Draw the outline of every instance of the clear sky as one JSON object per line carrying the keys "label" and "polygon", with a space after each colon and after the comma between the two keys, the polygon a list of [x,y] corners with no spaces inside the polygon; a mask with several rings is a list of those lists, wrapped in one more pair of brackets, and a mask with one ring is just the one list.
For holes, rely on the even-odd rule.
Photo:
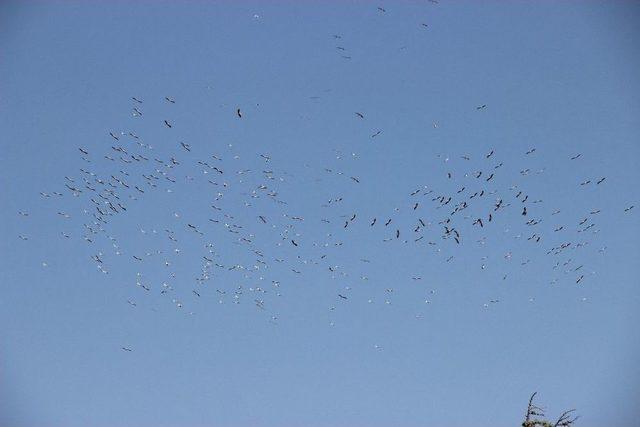
{"label": "clear sky", "polygon": [[640,201],[638,162],[640,127],[640,5],[632,2],[441,2],[3,2],[0,6],[0,126],[2,130],[0,281],[0,426],[503,426],[520,424],[529,394],[536,390],[551,417],[575,406],[582,417],[578,426],[635,425],[640,394],[640,292],[637,274]]}

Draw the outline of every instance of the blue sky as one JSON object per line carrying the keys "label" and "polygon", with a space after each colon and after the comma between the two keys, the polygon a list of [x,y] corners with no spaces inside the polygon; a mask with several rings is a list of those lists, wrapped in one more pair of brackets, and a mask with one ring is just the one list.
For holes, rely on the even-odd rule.
{"label": "blue sky", "polygon": [[[640,388],[638,331],[640,293],[634,267],[638,261],[638,137],[640,129],[638,4],[623,2],[447,2],[427,2],[100,2],[4,2],[0,7],[0,124],[3,130],[1,280],[1,339],[0,424],[18,426],[330,426],[519,425],[529,395],[536,390],[551,417],[574,406],[582,417],[579,426],[633,425]],[[99,192],[109,180],[125,209],[93,225],[97,192],[86,189],[76,197],[66,186],[84,188],[83,177]],[[444,195],[469,201],[469,209],[454,215],[434,197]],[[438,222],[452,217],[463,238],[458,246]],[[499,198],[507,204],[489,225],[486,216]],[[146,158],[124,163],[112,146]],[[574,245],[557,256],[545,253],[565,241]],[[111,174],[131,184],[128,189],[110,179]],[[475,216],[486,218],[484,228],[472,224]],[[482,188],[491,195],[468,199]],[[418,217],[428,223],[415,233]],[[526,240],[535,232],[543,241]]]}

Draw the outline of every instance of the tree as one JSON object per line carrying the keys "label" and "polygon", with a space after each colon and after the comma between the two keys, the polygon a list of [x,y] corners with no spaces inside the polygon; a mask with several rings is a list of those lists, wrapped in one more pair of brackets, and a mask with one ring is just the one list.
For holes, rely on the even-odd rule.
{"label": "tree", "polygon": [[525,418],[522,424],[522,427],[568,427],[573,426],[575,422],[579,417],[578,416],[572,417],[572,413],[575,412],[575,408],[562,413],[555,423],[537,417],[545,418],[544,410],[533,403],[534,399],[538,392],[534,392],[530,397]]}

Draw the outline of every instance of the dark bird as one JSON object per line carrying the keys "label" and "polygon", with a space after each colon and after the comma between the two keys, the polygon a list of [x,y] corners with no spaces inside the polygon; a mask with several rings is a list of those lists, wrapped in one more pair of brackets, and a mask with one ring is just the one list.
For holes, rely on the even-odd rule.
{"label": "dark bird", "polygon": [[352,175],[351,179],[357,183],[360,183],[359,179],[357,177],[353,177]]}
{"label": "dark bird", "polygon": [[527,214],[527,210],[526,205],[523,209],[522,214],[524,216],[528,215]]}
{"label": "dark bird", "polygon": [[494,153],[494,150],[491,150],[486,156],[486,158],[490,158]]}
{"label": "dark bird", "polygon": [[121,347],[121,348],[123,351],[132,352],[132,349],[127,347]]}
{"label": "dark bird", "polygon": [[484,104],[475,108],[478,110],[481,110],[486,108],[487,106],[488,105]]}
{"label": "dark bird", "polygon": [[400,236],[400,231],[398,228],[396,231],[396,238],[399,238]]}
{"label": "dark bird", "polygon": [[169,97],[165,97],[165,100],[171,103],[175,103],[175,100]]}
{"label": "dark bird", "polygon": [[372,135],[371,134],[371,138],[373,138],[381,134],[381,132],[383,131],[379,130],[377,132]]}
{"label": "dark bird", "polygon": [[293,245],[297,247],[298,245],[298,243],[294,242],[296,241],[292,239],[291,242]]}
{"label": "dark bird", "polygon": [[356,115],[362,119],[364,119],[364,115],[363,114],[359,112],[355,112]]}
{"label": "dark bird", "polygon": [[387,226],[391,223],[392,219],[390,218],[385,224],[385,226]]}
{"label": "dark bird", "polygon": [[183,142],[180,142],[181,145],[185,150],[190,152],[191,151],[190,146],[190,145]]}
{"label": "dark bird", "polygon": [[536,150],[536,148],[533,148],[531,149],[524,154],[528,155],[534,153]]}
{"label": "dark bird", "polygon": [[373,218],[372,223],[371,221],[370,226],[373,226],[376,222],[377,218]]}
{"label": "dark bird", "polygon": [[238,117],[241,118],[242,118],[242,114],[240,108],[238,108],[236,112]]}
{"label": "dark bird", "polygon": [[137,97],[132,97],[132,101],[133,100],[138,103],[141,104],[142,104],[142,101],[136,98]]}
{"label": "dark bird", "polygon": [[84,154],[87,155],[89,154],[87,151],[82,148],[79,148],[79,151]]}
{"label": "dark bird", "polygon": [[338,294],[339,297],[346,300],[347,299],[349,299],[347,297],[342,295],[343,294]]}
{"label": "dark bird", "polygon": [[493,172],[486,180],[486,181],[490,181],[494,176]]}
{"label": "dark bird", "polygon": [[579,158],[580,156],[581,158],[581,153],[576,155],[572,157],[571,156],[571,160],[574,160]]}
{"label": "dark bird", "polygon": [[632,211],[631,210],[635,207],[632,205],[624,209],[624,212]]}
{"label": "dark bird", "polygon": [[387,11],[383,8],[382,7],[378,7],[378,9],[379,11],[384,13],[385,12]]}
{"label": "dark bird", "polygon": [[260,216],[262,215],[258,216],[261,221],[266,224],[267,223],[266,219],[262,216]]}
{"label": "dark bird", "polygon": [[605,181],[606,177],[603,177],[596,182],[597,185],[600,184]]}
{"label": "dark bird", "polygon": [[119,139],[113,132],[110,132],[110,136],[116,140],[120,140]]}
{"label": "dark bird", "polygon": [[164,120],[164,124],[169,128],[172,128],[172,125],[166,120]]}

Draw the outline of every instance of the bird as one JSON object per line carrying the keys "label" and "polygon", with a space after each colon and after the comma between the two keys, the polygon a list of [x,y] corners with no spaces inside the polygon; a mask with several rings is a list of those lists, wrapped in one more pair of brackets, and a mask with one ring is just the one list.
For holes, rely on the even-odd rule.
{"label": "bird", "polygon": [[121,347],[121,348],[123,351],[132,352],[132,349],[128,347]]}
{"label": "bird", "polygon": [[172,125],[166,120],[164,120],[164,124],[169,128],[172,128]]}
{"label": "bird", "polygon": [[382,132],[383,131],[379,130],[376,132],[372,135],[371,134],[371,138],[373,138],[381,134]]}
{"label": "bird", "polygon": [[485,104],[482,105],[478,106],[475,108],[478,110],[480,110],[484,109],[488,106]]}
{"label": "bird", "polygon": [[175,100],[167,96],[166,98],[165,96],[165,100],[173,104],[175,103]]}
{"label": "bird", "polygon": [[191,150],[190,145],[183,142],[180,142],[181,145],[185,150],[190,152]]}
{"label": "bird", "polygon": [[242,118],[242,114],[240,108],[237,108],[236,113],[239,118]]}
{"label": "bird", "polygon": [[359,118],[364,119],[364,115],[363,114],[359,112],[355,112],[355,116],[356,114]]}

